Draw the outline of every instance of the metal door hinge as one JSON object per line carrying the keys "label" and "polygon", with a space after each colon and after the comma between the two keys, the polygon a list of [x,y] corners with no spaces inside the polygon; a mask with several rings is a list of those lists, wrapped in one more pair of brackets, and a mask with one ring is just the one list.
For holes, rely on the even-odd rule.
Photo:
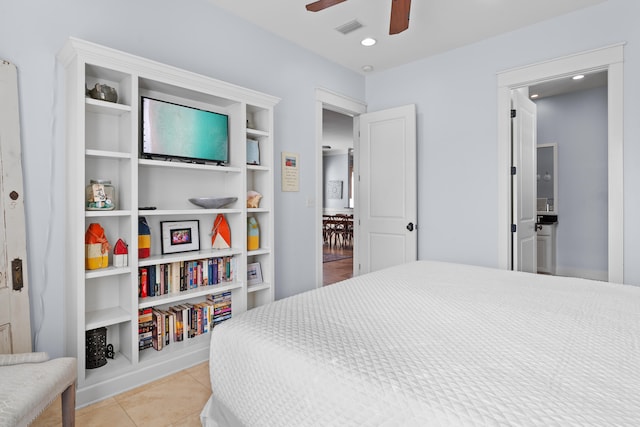
{"label": "metal door hinge", "polygon": [[516,232],[517,228],[516,224],[511,224],[511,232],[514,233]]}
{"label": "metal door hinge", "polygon": [[511,169],[511,175],[516,175],[517,171],[516,166],[512,166]]}
{"label": "metal door hinge", "polygon": [[515,109],[511,109],[510,117],[512,118],[516,118],[517,114]]}

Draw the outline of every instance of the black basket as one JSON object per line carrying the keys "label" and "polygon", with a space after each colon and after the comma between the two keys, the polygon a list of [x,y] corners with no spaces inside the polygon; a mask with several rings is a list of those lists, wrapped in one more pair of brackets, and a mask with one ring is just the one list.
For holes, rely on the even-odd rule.
{"label": "black basket", "polygon": [[106,351],[107,347],[106,340],[107,329],[104,327],[86,331],[86,369],[92,369],[102,367],[107,363],[106,356]]}

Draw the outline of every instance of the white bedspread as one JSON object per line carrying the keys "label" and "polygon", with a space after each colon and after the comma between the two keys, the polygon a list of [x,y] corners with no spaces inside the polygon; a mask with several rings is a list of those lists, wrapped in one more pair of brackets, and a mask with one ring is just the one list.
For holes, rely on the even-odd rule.
{"label": "white bedspread", "polygon": [[429,261],[420,261],[356,278],[259,307],[220,325],[212,333],[210,367],[213,395],[201,415],[205,425],[288,426],[512,426],[640,426],[640,288],[579,279],[544,276]]}

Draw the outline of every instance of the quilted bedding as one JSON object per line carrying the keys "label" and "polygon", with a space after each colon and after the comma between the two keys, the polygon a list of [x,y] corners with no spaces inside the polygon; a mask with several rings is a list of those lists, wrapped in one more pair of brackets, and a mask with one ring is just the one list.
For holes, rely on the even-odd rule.
{"label": "quilted bedding", "polygon": [[213,393],[201,416],[204,426],[473,426],[640,426],[640,288],[579,279],[545,276],[439,262],[419,261],[354,278],[249,311],[213,329],[210,353],[210,374]]}

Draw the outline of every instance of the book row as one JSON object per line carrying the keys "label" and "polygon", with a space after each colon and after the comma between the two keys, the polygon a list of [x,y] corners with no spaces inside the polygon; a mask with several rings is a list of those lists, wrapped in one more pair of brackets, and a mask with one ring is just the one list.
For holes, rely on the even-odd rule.
{"label": "book row", "polygon": [[168,263],[142,267],[138,268],[138,298],[143,298],[184,291],[202,286],[208,286],[233,281],[236,269],[236,258],[228,256],[189,261]]}
{"label": "book row", "polygon": [[231,306],[231,291],[207,296],[206,302],[186,303],[172,306],[166,309],[150,308],[140,309],[138,318],[139,336],[139,351],[149,348],[153,348],[158,351],[175,342],[181,342],[193,337],[210,332],[216,325],[231,318],[232,313]]}

